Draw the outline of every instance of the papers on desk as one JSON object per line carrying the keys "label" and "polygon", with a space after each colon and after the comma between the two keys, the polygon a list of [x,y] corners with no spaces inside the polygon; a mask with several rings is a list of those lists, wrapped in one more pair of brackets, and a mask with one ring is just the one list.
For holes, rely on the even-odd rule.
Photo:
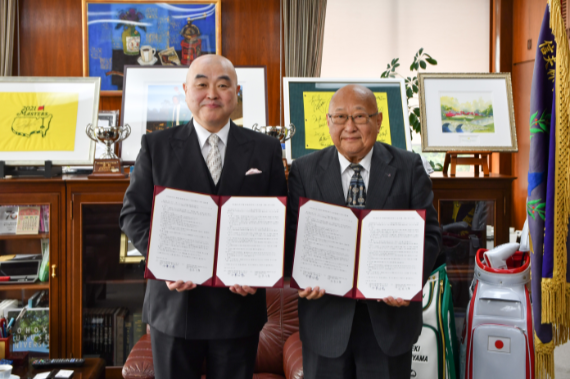
{"label": "papers on desk", "polygon": [[282,287],[285,232],[286,197],[234,197],[207,195],[157,186],[155,189],[145,278],[174,281],[178,280],[191,281],[200,285],[222,287],[237,284],[258,287]]}
{"label": "papers on desk", "polygon": [[421,300],[425,227],[425,210],[373,210],[349,208],[301,198],[299,212],[291,287],[303,289],[318,286],[328,294],[352,298],[371,299],[381,299],[389,296],[416,301]]}
{"label": "papers on desk", "polygon": [[[61,369],[56,373],[55,378],[71,378],[73,375],[74,371],[72,370],[67,370]],[[48,378],[52,371],[48,371],[46,372],[39,373],[34,376],[34,379],[44,379]]]}

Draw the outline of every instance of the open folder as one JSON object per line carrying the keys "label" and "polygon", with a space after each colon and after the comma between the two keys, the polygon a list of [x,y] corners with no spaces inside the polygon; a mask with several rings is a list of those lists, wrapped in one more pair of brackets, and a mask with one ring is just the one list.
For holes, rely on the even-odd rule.
{"label": "open folder", "polygon": [[206,286],[225,287],[236,284],[257,287],[283,287],[286,204],[286,197],[243,197],[210,195],[157,186],[155,187],[145,274],[145,278],[170,281],[183,280]]}
{"label": "open folder", "polygon": [[301,289],[319,287],[325,290],[327,294],[360,299],[381,299],[389,296],[414,301],[421,301],[423,282],[423,264],[425,229],[425,210],[379,210],[359,209],[330,204],[301,197],[300,201],[291,287]]}

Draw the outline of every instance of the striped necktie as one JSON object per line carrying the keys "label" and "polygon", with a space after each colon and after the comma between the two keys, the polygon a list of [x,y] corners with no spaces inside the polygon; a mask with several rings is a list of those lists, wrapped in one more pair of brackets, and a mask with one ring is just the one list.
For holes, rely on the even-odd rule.
{"label": "striped necktie", "polygon": [[355,208],[364,208],[366,203],[366,190],[363,178],[362,177],[361,172],[364,168],[360,165],[356,164],[351,164],[350,167],[354,172],[353,176],[351,178],[350,183],[347,194],[346,203],[347,206]]}
{"label": "striped necktie", "polygon": [[216,186],[221,176],[222,168],[222,164],[221,155],[218,148],[218,143],[219,137],[215,134],[211,134],[208,139],[210,147],[206,160],[207,166],[211,174],[214,183]]}

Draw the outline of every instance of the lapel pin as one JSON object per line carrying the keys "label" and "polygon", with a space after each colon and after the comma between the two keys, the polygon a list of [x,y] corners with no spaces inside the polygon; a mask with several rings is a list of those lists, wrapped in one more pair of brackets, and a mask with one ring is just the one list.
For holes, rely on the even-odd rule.
{"label": "lapel pin", "polygon": [[388,173],[387,176],[390,177],[391,177],[391,173]]}

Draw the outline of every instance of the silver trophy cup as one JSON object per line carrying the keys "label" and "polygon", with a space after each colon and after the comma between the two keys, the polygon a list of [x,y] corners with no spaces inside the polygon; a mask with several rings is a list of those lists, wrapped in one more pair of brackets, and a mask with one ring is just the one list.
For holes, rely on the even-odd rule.
{"label": "silver trophy cup", "polygon": [[287,126],[259,126],[257,123],[252,126],[253,130],[279,139],[281,143],[291,139],[294,135],[296,130],[294,125],[290,124]]}
{"label": "silver trophy cup", "polygon": [[92,141],[103,143],[106,147],[106,152],[98,159],[118,159],[118,156],[114,154],[113,145],[124,140],[130,135],[131,131],[130,125],[126,124],[123,126],[93,126],[92,124],[88,124],[86,128],[86,134]]}

